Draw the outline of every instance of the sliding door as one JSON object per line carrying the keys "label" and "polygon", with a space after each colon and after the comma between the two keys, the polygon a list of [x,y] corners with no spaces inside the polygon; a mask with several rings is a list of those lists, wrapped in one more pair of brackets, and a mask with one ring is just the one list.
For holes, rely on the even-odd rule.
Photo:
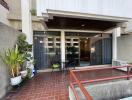
{"label": "sliding door", "polygon": [[49,31],[51,32],[34,32],[34,57],[36,62],[35,67],[38,71],[39,70],[47,68],[50,68],[55,61],[60,61],[60,55],[61,57],[60,52],[60,32],[53,32]]}

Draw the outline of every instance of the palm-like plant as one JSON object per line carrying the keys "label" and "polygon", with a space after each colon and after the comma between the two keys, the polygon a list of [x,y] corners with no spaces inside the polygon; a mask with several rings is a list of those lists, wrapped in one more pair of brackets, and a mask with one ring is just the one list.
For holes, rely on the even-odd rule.
{"label": "palm-like plant", "polygon": [[15,77],[19,75],[20,65],[24,62],[25,58],[24,60],[24,54],[20,54],[18,50],[18,46],[16,44],[15,48],[11,49],[9,49],[5,52],[4,56],[0,55],[1,59],[2,57],[3,62],[7,64],[9,66],[11,73],[12,77]]}

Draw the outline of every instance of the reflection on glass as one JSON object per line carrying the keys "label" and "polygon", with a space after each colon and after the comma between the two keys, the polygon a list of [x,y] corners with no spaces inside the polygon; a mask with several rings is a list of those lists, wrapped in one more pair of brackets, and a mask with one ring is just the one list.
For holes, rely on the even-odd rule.
{"label": "reflection on glass", "polygon": [[95,47],[91,47],[91,53],[94,53],[95,51]]}

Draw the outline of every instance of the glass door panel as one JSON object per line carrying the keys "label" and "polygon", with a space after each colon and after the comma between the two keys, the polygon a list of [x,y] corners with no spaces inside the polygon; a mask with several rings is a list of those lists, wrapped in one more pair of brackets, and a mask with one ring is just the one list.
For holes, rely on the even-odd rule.
{"label": "glass door panel", "polygon": [[49,31],[51,32],[34,32],[34,55],[36,62],[35,66],[37,70],[38,69],[41,69],[50,68],[52,63],[54,63],[56,61],[60,61],[60,32],[53,32]]}

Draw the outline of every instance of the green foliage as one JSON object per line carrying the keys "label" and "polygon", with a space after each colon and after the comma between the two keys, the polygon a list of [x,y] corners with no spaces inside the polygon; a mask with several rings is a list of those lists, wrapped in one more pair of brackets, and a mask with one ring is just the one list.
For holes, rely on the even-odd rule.
{"label": "green foliage", "polygon": [[54,65],[53,63],[53,68],[59,68],[60,65],[56,63]]}
{"label": "green foliage", "polygon": [[77,52],[77,48],[73,46],[69,46],[71,47],[67,47],[67,51],[71,53],[71,54],[75,54]]}
{"label": "green foliage", "polygon": [[[22,70],[25,69],[23,70],[27,69],[27,77],[25,78],[30,79],[32,74],[32,70],[29,68],[27,67],[30,67],[30,64],[35,64],[34,58],[33,58],[31,53],[32,51],[32,45],[27,42],[26,39],[26,35],[25,34],[21,34],[18,38],[17,43],[18,47],[18,51],[19,50],[21,54],[24,54],[24,57],[25,61],[23,65],[21,65]],[[25,67],[24,65],[25,63]]]}
{"label": "green foliage", "polygon": [[31,10],[31,15],[34,16],[36,16],[36,10],[34,9]]}
{"label": "green foliage", "polygon": [[18,38],[17,43],[19,52],[22,54],[24,54],[25,60],[26,61],[32,61],[33,59],[32,55],[31,54],[32,49],[32,45],[27,42],[26,39],[26,35],[25,34],[21,34]]}
{"label": "green foliage", "polygon": [[30,79],[32,74],[32,70],[29,68],[27,68],[27,74],[26,78]]}
{"label": "green foliage", "polygon": [[6,50],[4,55],[0,55],[0,56],[4,63],[8,65],[10,69],[12,77],[18,76],[19,75],[20,65],[21,63],[22,65],[25,60],[24,58],[24,54],[22,54],[18,51],[18,47],[16,44],[15,48],[11,49],[8,49],[7,52]]}
{"label": "green foliage", "polygon": [[[14,48],[6,50],[4,54],[2,54],[4,55],[0,54],[0,58],[2,59],[4,63],[8,65],[11,73],[12,77],[18,76],[20,72],[20,68],[25,67],[27,66],[25,65],[24,67],[24,63],[25,64],[28,62],[30,62],[34,64],[34,60],[31,54],[32,49],[32,45],[30,44],[26,41],[26,37],[25,34],[21,34],[18,38],[16,46]],[[29,70],[28,69],[28,73],[31,74]]]}
{"label": "green foliage", "polygon": [[26,39],[26,35],[24,34],[20,34],[22,35],[19,35],[17,42],[19,52],[21,53],[25,53],[33,51],[32,50],[32,45],[27,42]]}

